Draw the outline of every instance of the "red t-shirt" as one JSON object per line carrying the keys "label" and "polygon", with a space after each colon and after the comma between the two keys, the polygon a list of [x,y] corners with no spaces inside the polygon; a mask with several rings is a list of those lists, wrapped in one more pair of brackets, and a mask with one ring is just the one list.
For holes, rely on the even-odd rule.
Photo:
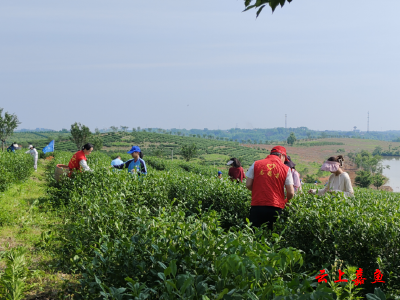
{"label": "red t-shirt", "polygon": [[266,159],[256,161],[254,165],[254,175],[252,191],[252,199],[251,206],[270,206],[284,209],[287,200],[285,199],[284,188],[286,177],[288,173],[289,167],[283,164],[279,157],[270,154]]}
{"label": "red t-shirt", "polygon": [[237,167],[231,167],[229,170],[228,175],[233,179],[240,180],[241,183],[243,180],[243,178],[246,178],[245,175],[243,168],[241,167],[235,168]]}
{"label": "red t-shirt", "polygon": [[85,160],[86,161],[87,159],[83,151],[84,150],[79,150],[81,151],[76,152],[71,159],[68,165],[70,171],[77,170],[81,170],[81,167],[79,163],[81,160]]}

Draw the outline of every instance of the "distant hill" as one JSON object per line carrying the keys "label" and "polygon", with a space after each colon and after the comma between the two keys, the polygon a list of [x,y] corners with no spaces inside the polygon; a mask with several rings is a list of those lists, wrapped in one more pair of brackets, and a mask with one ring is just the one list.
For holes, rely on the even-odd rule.
{"label": "distant hill", "polygon": [[21,129],[14,131],[17,132],[54,132],[57,130],[42,128],[37,128],[35,129]]}
{"label": "distant hill", "polygon": [[[308,129],[307,127],[289,128],[282,128],[282,127],[267,129],[243,129],[233,128],[226,130],[192,129],[189,130],[172,128],[168,130],[159,128],[148,128],[142,129],[139,127],[133,130],[125,130],[129,133],[136,132],[143,132],[165,134],[175,136],[180,136],[202,138],[212,140],[239,142],[243,144],[269,144],[280,143],[286,140],[292,131],[298,140],[308,141],[329,138],[347,138],[366,139],[386,141],[400,141],[400,131],[384,131],[380,132],[376,131],[367,132],[353,131],[319,131]],[[57,139],[55,138],[65,139],[69,136],[69,132],[66,128],[61,131],[55,131],[51,129],[38,128],[32,132],[25,129],[17,130],[11,139],[21,139],[21,141],[33,142],[42,139]],[[111,130],[101,129],[100,133],[111,133]]]}

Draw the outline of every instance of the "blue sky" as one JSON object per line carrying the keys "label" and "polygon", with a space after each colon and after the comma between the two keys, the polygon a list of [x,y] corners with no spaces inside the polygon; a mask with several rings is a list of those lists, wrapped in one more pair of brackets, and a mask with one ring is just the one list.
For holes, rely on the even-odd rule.
{"label": "blue sky", "polygon": [[253,11],[243,13],[243,0],[197,1],[109,1],[97,0],[75,1],[23,1],[0,1],[0,107],[19,116],[22,123],[20,128],[69,128],[73,122],[80,122],[93,129],[113,126],[177,128],[196,128],[223,129],[237,126],[243,128],[268,128],[284,126],[284,115],[288,114],[288,127],[306,126],[312,129],[351,130],[354,125],[366,131],[367,112],[370,111],[370,130],[399,130],[399,66],[400,41],[398,37],[400,1],[388,0],[382,4],[372,0],[358,1],[295,0],[273,14],[266,8],[257,20]]}

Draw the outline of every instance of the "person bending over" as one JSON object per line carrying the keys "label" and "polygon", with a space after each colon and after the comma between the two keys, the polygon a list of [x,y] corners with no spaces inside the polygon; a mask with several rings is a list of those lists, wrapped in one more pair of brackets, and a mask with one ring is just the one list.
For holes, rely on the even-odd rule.
{"label": "person bending over", "polygon": [[24,153],[29,154],[30,154],[34,160],[34,169],[36,173],[37,170],[38,154],[38,153],[36,149],[33,145],[29,145],[29,150]]}
{"label": "person bending over", "polygon": [[[287,161],[286,150],[283,146],[277,146],[272,149],[270,154],[264,159],[256,161],[249,169],[246,175],[247,177],[246,186],[252,193],[252,199],[249,219],[254,227],[259,227],[267,222],[269,231],[273,229],[273,225],[279,214],[281,214],[287,202],[294,197],[293,179],[290,168],[283,163]],[[286,200],[285,197],[284,188],[286,188]]]}
{"label": "person bending over", "polygon": [[242,182],[244,178],[246,178],[245,174],[240,162],[237,158],[231,158],[226,165],[231,166],[228,172],[228,175],[231,181]]}
{"label": "person bending over", "polygon": [[290,156],[287,156],[288,161],[284,161],[286,162],[284,164],[288,166],[290,168],[293,179],[294,192],[297,193],[297,191],[301,191],[301,185],[300,176],[296,169],[295,170],[295,165],[291,159]]}
{"label": "person bending over", "polygon": [[80,170],[87,171],[92,171],[87,164],[87,160],[86,156],[91,154],[93,150],[93,145],[90,143],[86,143],[82,148],[82,150],[77,151],[72,157],[68,165],[70,172],[69,171],[69,176],[71,175],[73,171],[82,171]]}

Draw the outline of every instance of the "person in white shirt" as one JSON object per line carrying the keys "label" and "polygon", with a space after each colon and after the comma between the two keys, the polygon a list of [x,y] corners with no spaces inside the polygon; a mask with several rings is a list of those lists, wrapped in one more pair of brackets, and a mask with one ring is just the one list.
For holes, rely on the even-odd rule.
{"label": "person in white shirt", "polygon": [[[322,189],[318,189],[318,195],[323,195],[328,192],[329,193],[334,193],[343,192],[344,196],[349,197],[354,197],[354,191],[348,173],[342,170],[344,159],[342,155],[338,155],[340,156],[331,157],[322,165],[321,170],[328,171],[332,173],[326,186]],[[308,192],[311,194],[317,194],[317,189],[310,189]]]}
{"label": "person in white shirt", "polygon": [[27,154],[30,153],[34,160],[34,170],[37,171],[38,154],[38,153],[34,146],[30,145],[29,146],[29,150],[25,152]]}

